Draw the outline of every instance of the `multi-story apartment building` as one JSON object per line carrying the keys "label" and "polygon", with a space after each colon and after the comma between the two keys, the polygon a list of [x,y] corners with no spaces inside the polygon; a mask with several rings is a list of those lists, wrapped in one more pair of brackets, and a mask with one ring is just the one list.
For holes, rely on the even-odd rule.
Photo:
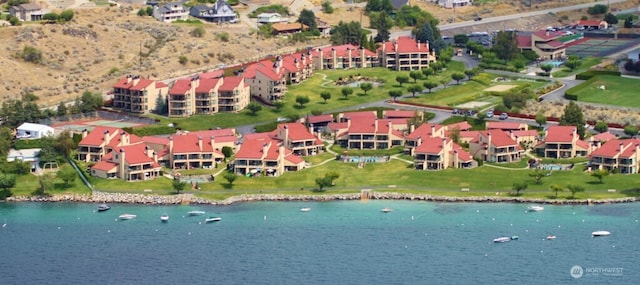
{"label": "multi-story apartment building", "polygon": [[535,146],[537,153],[542,156],[548,158],[571,158],[580,156],[583,157],[588,155],[592,149],[588,142],[579,139],[579,135],[577,133],[577,128],[574,126],[550,126],[547,130],[542,142]]}
{"label": "multi-story apartment building", "polygon": [[478,137],[469,143],[469,150],[473,157],[481,160],[490,162],[507,163],[515,162],[520,160],[524,151],[522,147],[507,133],[501,130],[491,130],[487,131],[482,131],[478,132]]}
{"label": "multi-story apartment building", "polygon": [[392,123],[387,120],[367,117],[354,117],[347,119],[346,123],[330,123],[328,129],[333,132],[336,138],[336,142],[342,146],[351,149],[389,149],[396,146],[400,146],[404,145],[404,139],[403,135],[400,131],[393,129]]}
{"label": "multi-story apartment building", "polygon": [[615,170],[623,174],[633,174],[640,173],[640,139],[625,139],[623,140],[613,139],[593,151],[589,156],[589,164],[592,170],[599,169],[604,169],[611,172]]}
{"label": "multi-story apartment building", "polygon": [[162,22],[169,23],[178,20],[184,20],[188,19],[189,14],[189,10],[184,7],[181,2],[170,2],[163,5],[154,7],[153,15],[157,20]]}
{"label": "multi-story apartment building", "polygon": [[169,92],[168,101],[169,117],[185,117],[197,114],[207,115],[222,112],[236,112],[242,110],[249,104],[250,98],[250,93],[249,86],[245,83],[243,78],[239,77],[202,78],[199,75],[189,79],[180,79],[176,81]]}
{"label": "multi-story apartment building", "polygon": [[316,155],[322,151],[323,144],[319,137],[314,136],[312,132],[300,123],[287,123],[285,124],[278,124],[276,131],[276,137],[281,140],[283,145],[288,149],[289,149],[296,155],[303,156]]}
{"label": "multi-story apartment building", "polygon": [[277,60],[280,60],[283,66],[285,79],[288,84],[296,84],[300,83],[313,75],[313,62],[311,50],[307,50],[309,51],[286,55],[282,57],[277,58]]}
{"label": "multi-story apartment building", "polygon": [[436,124],[424,123],[414,129],[410,127],[409,133],[405,137],[405,147],[404,151],[405,153],[413,156],[414,154],[415,148],[419,146],[425,139],[430,138],[445,138],[446,127]]}
{"label": "multi-story apartment building", "polygon": [[168,92],[168,85],[162,82],[158,82],[135,75],[127,75],[116,83],[113,87],[113,100],[112,107],[121,111],[136,113],[147,113],[156,109],[156,105],[159,97],[166,96]]}
{"label": "multi-story apartment building", "polygon": [[133,145],[121,146],[110,152],[106,155],[98,162],[90,168],[90,175],[101,178],[118,178],[127,181],[136,181],[153,179],[162,176],[161,167],[154,158],[155,152],[143,144],[135,144]]}
{"label": "multi-story apartment building", "polygon": [[334,46],[316,49],[312,53],[313,63],[316,70],[331,69],[365,68],[375,67],[379,66],[379,62],[378,55],[374,52],[368,50],[361,47],[357,47],[350,44]]}
{"label": "multi-story apartment building", "polygon": [[436,61],[435,52],[430,51],[429,43],[421,43],[412,38],[407,36],[404,36],[390,42],[385,42],[377,49],[380,62],[380,66],[393,70],[403,71],[418,70],[429,66],[429,64]]}
{"label": "multi-story apartment building", "polygon": [[414,167],[418,170],[443,170],[449,168],[473,168],[477,166],[477,162],[473,160],[470,154],[455,143],[450,138],[438,137],[418,137],[416,143],[418,144],[414,151]]}
{"label": "multi-story apartment building", "polygon": [[305,168],[305,161],[283,145],[279,140],[267,138],[260,138],[256,139],[246,139],[241,144],[233,162],[234,167],[234,171],[237,175],[250,176],[262,175],[271,176],[279,176],[288,171],[298,171]]}
{"label": "multi-story apartment building", "polygon": [[287,90],[285,73],[279,60],[274,61],[264,60],[250,65],[242,72],[241,76],[250,87],[250,92],[251,96],[259,98],[264,101],[269,103],[281,100],[284,96]]}
{"label": "multi-story apartment building", "polygon": [[78,145],[78,155],[77,153],[78,160],[88,162],[95,162],[99,161],[107,154],[115,149],[125,146],[133,145],[142,143],[142,140],[138,136],[129,134],[117,128],[97,126],[89,133],[86,129],[82,133],[82,139]]}
{"label": "multi-story apartment building", "polygon": [[215,137],[205,137],[195,134],[186,134],[182,135],[177,135],[169,137],[168,152],[169,156],[170,166],[173,169],[196,169],[200,168],[209,169],[215,168],[218,164],[224,160],[224,156],[221,151],[220,147],[216,145]]}

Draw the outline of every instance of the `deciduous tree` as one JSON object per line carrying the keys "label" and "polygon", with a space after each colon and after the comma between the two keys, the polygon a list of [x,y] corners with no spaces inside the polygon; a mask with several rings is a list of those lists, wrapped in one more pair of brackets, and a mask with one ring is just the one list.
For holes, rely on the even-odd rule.
{"label": "deciduous tree", "polygon": [[296,96],[296,103],[298,103],[302,109],[303,107],[304,109],[304,105],[310,102],[310,100],[308,96],[301,95],[297,95],[299,96]]}
{"label": "deciduous tree", "polygon": [[[326,91],[324,91],[320,93],[321,98],[323,99],[326,104],[326,101],[330,99],[331,97],[331,93]],[[366,94],[366,91],[365,92]]]}

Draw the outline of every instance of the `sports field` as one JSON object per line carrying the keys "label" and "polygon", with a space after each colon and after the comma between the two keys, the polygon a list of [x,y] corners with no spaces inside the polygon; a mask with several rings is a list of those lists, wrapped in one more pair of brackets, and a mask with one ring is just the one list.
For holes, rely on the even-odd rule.
{"label": "sports field", "polygon": [[595,39],[589,38],[589,39],[578,41],[578,44],[570,45],[566,50],[567,55],[576,55],[580,57],[603,57],[630,47],[634,45],[639,43],[639,41],[634,39]]}
{"label": "sports field", "polygon": [[598,76],[596,80],[585,82],[586,86],[577,92],[578,97],[578,101],[620,106],[640,108],[640,101],[637,96],[638,93],[636,87],[640,83],[640,79],[635,79],[616,76]]}

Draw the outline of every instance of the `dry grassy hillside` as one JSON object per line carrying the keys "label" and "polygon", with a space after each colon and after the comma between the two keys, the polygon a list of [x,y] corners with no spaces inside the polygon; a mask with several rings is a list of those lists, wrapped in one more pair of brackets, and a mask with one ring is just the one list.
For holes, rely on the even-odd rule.
{"label": "dry grassy hillside", "polygon": [[[66,24],[27,24],[17,27],[0,28],[0,65],[4,67],[0,72],[0,100],[13,98],[24,92],[31,92],[40,97],[41,105],[52,105],[75,98],[85,90],[106,91],[118,78],[128,73],[163,79],[179,76],[198,71],[215,68],[222,64],[231,64],[263,57],[268,54],[282,53],[304,47],[315,43],[298,43],[296,47],[281,39],[259,40],[253,31],[242,25],[228,25],[202,24],[207,32],[200,39],[189,34],[198,25],[160,23],[150,17],[140,17],[135,14],[137,9],[129,7],[103,7],[77,10],[73,22]],[[43,61],[39,64],[25,62],[19,55],[25,46],[35,47],[43,53]],[[179,56],[186,56],[189,61],[185,65],[179,64]],[[222,36],[223,32],[228,34],[227,41]]]}

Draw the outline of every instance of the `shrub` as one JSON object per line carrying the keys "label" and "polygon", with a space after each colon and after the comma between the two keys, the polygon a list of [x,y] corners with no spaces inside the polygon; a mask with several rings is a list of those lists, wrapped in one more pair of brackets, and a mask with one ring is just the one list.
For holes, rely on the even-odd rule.
{"label": "shrub", "polygon": [[188,62],[188,58],[185,56],[183,55],[179,57],[179,63],[183,65],[186,65]]}
{"label": "shrub", "polygon": [[25,46],[20,54],[20,57],[24,59],[25,61],[33,63],[39,63],[43,60],[42,52],[34,47],[29,46]]}
{"label": "shrub", "polygon": [[206,33],[203,27],[195,27],[190,33],[191,36],[199,38],[202,38],[205,34]]}
{"label": "shrub", "polygon": [[602,70],[591,70],[576,74],[576,80],[588,80],[595,76],[604,75],[620,76],[622,74],[618,71]]}
{"label": "shrub", "polygon": [[218,33],[215,35],[215,39],[222,42],[228,42],[229,40],[229,34],[226,32],[220,32],[222,33]]}

